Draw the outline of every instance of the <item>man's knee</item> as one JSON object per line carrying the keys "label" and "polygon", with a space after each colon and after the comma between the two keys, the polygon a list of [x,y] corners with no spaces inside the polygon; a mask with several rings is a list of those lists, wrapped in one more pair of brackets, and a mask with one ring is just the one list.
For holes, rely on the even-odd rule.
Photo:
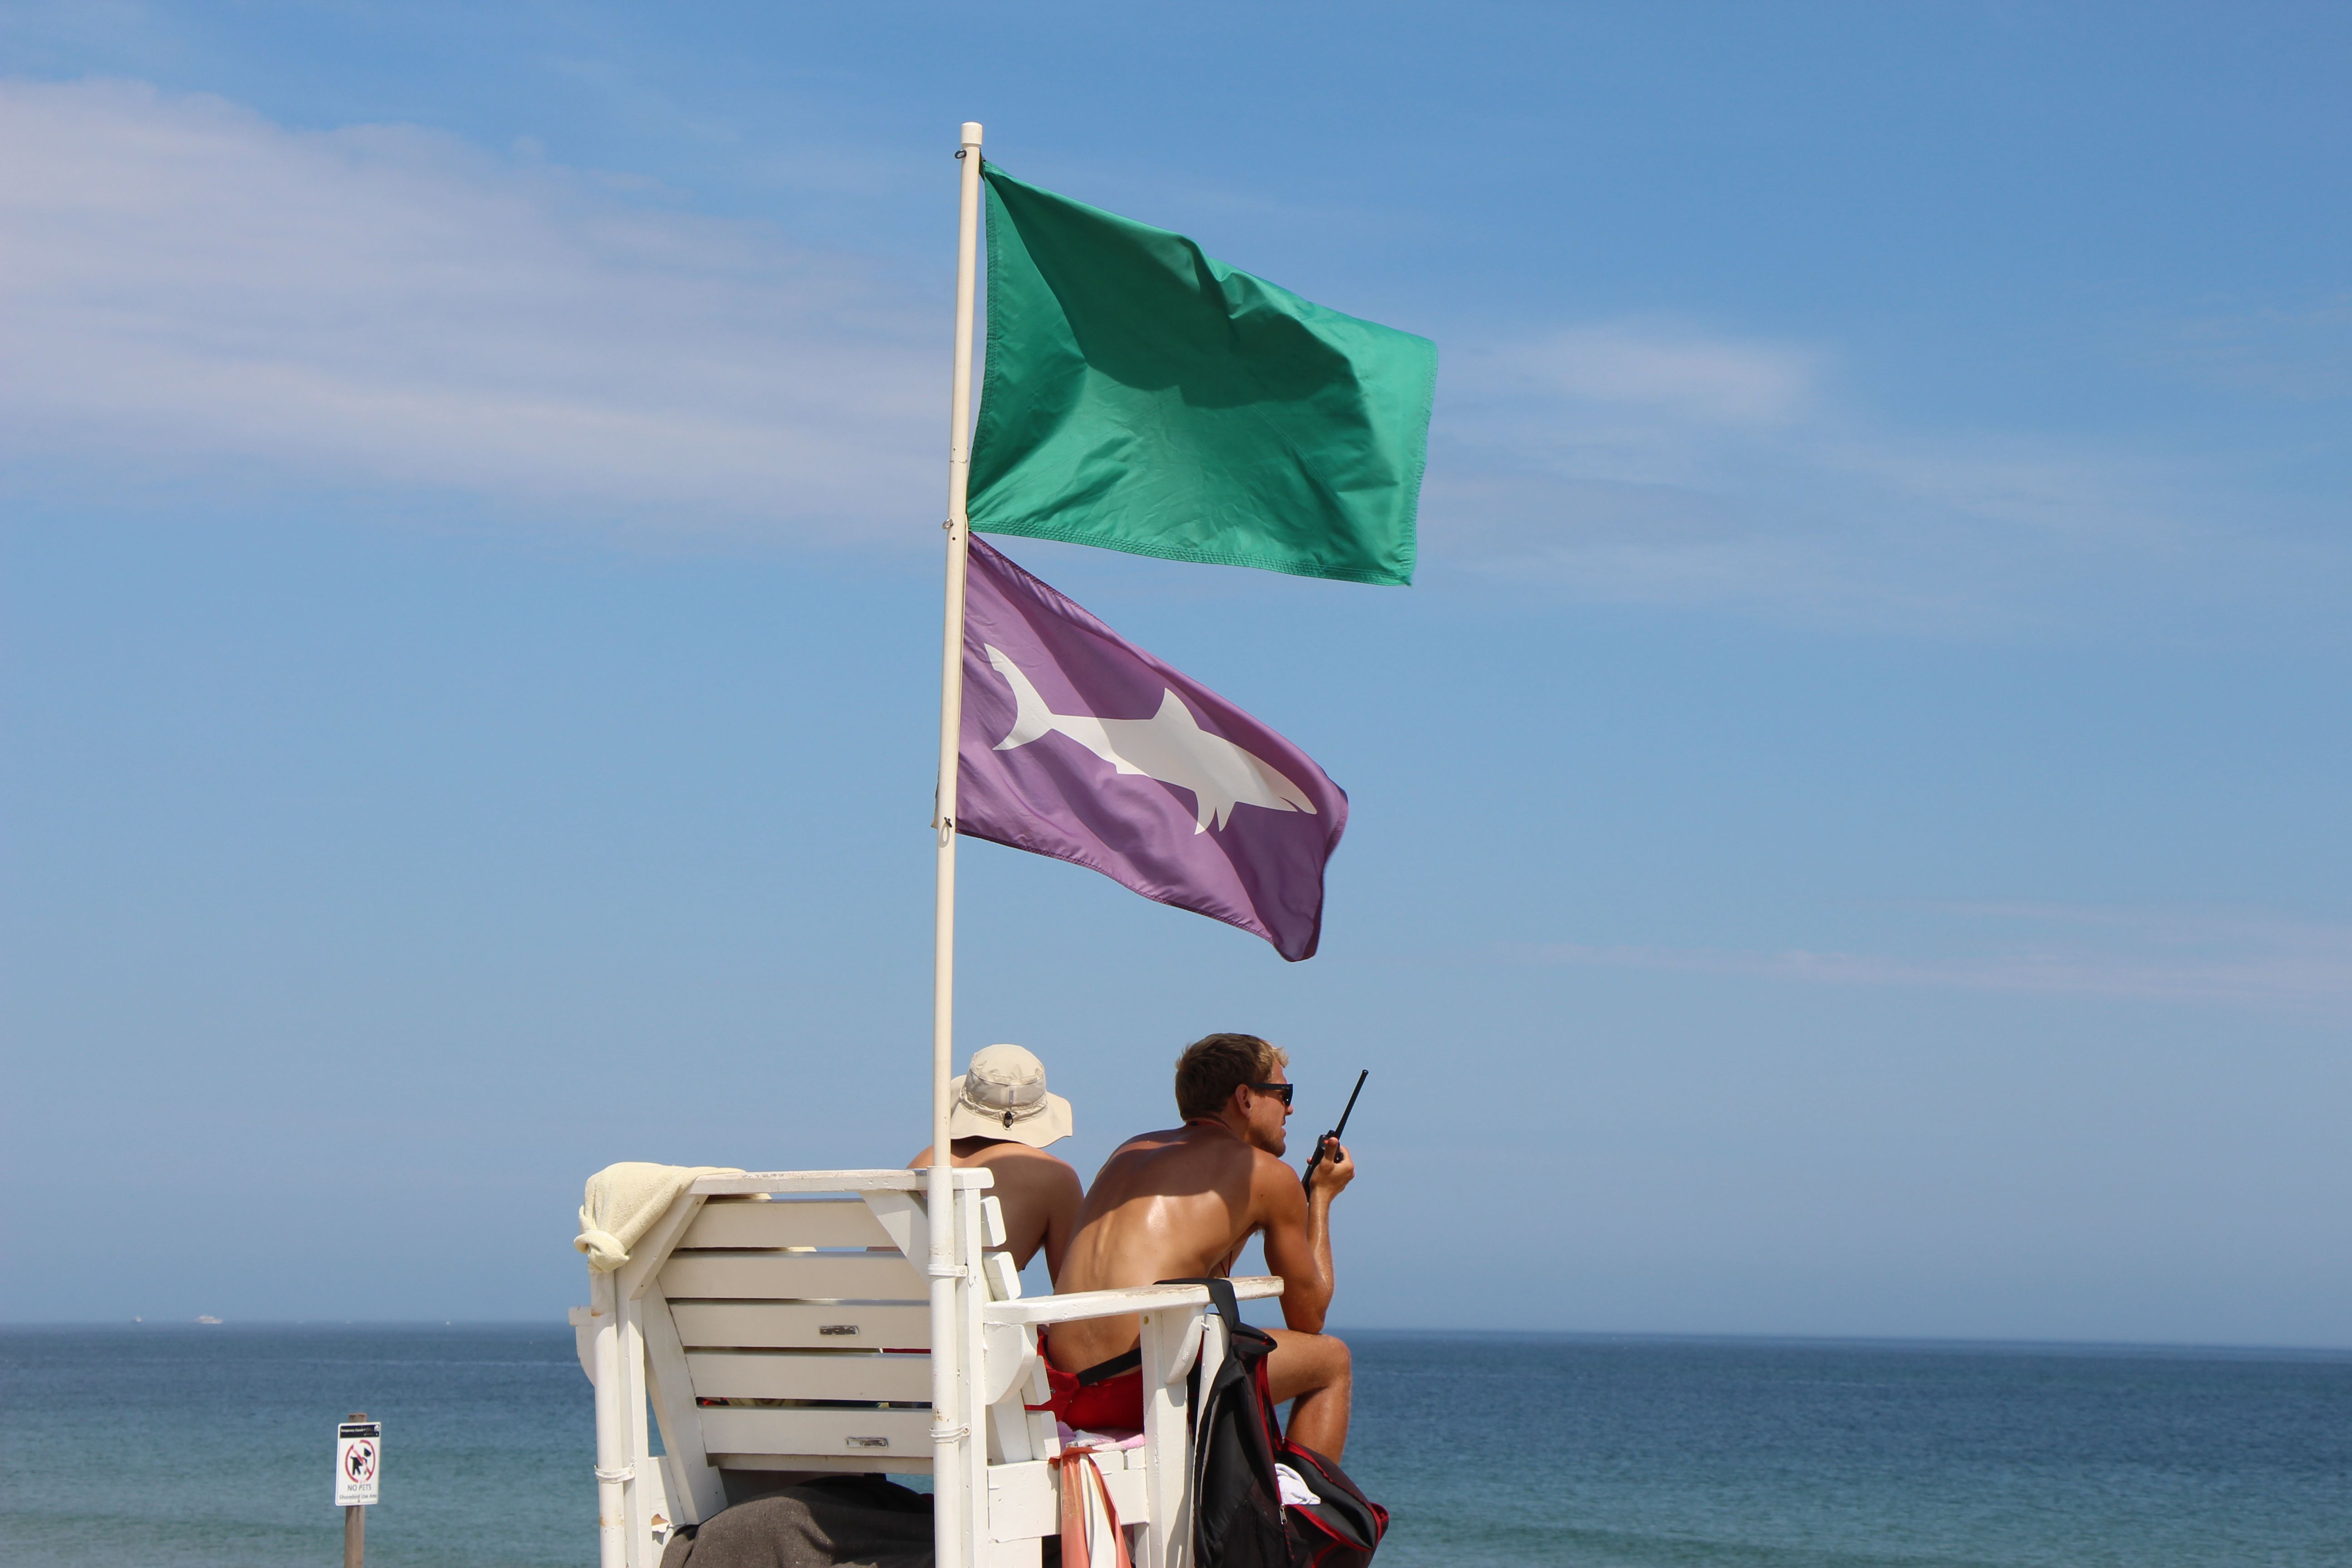
{"label": "man's knee", "polygon": [[1342,1389],[1347,1386],[1352,1361],[1348,1353],[1348,1341],[1331,1333],[1300,1333],[1290,1336],[1295,1356],[1291,1356],[1291,1377],[1301,1389]]}
{"label": "man's knee", "polygon": [[1269,1368],[1278,1401],[1324,1390],[1343,1391],[1349,1387],[1351,1376],[1351,1354],[1345,1342],[1330,1334],[1291,1331],[1277,1332],[1277,1350]]}

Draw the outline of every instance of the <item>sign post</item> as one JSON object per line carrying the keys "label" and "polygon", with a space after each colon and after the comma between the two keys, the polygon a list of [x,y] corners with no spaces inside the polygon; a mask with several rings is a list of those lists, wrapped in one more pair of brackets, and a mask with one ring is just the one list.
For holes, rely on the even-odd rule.
{"label": "sign post", "polygon": [[382,1456],[382,1423],[369,1420],[364,1413],[352,1413],[338,1427],[336,1452],[335,1502],[345,1509],[344,1568],[362,1568],[364,1545],[364,1508],[378,1502]]}

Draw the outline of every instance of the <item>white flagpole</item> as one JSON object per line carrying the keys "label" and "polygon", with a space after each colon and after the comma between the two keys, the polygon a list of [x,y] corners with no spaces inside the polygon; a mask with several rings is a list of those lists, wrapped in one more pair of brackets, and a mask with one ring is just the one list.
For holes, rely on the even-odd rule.
{"label": "white flagpole", "polygon": [[936,1568],[963,1568],[963,1522],[969,1510],[962,1446],[972,1438],[971,1402],[962,1396],[968,1375],[960,1375],[955,1295],[960,1285],[970,1288],[955,1260],[949,1090],[952,1065],[955,842],[968,521],[971,395],[981,181],[982,124],[968,121],[961,126],[960,225],[951,405],[939,772],[934,828],[937,837],[932,1100],[932,1163],[927,1173]]}

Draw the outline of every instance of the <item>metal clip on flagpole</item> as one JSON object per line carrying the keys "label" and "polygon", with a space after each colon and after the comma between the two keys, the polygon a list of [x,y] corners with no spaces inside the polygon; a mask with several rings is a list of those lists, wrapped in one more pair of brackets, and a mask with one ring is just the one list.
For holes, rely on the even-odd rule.
{"label": "metal clip on flagpole", "polygon": [[971,1431],[964,1398],[971,1370],[961,1367],[956,1293],[971,1287],[956,1262],[949,1094],[952,1068],[955,840],[968,519],[966,512],[970,463],[970,425],[982,126],[968,121],[961,126],[959,245],[951,403],[938,793],[933,827],[937,837],[931,1164],[927,1173],[933,1468],[936,1568],[965,1568],[962,1524],[969,1514],[964,1447]]}

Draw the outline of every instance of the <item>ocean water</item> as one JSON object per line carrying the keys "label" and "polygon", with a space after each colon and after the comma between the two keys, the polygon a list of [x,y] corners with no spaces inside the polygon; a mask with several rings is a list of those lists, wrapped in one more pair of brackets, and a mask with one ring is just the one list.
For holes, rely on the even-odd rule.
{"label": "ocean water", "polygon": [[[1655,1568],[2352,1568],[2352,1354],[1366,1332],[1355,1335],[1359,1399],[1348,1468],[1394,1516],[1380,1561],[1392,1568],[1517,1563]],[[11,1568],[320,1568],[340,1562],[341,1517],[331,1502],[332,1426],[348,1410],[385,1421],[384,1498],[368,1519],[371,1564],[585,1568],[595,1561],[592,1406],[566,1326],[0,1328],[0,1563]]]}
{"label": "ocean water", "polygon": [[1397,1515],[1380,1557],[1391,1568],[1471,1563],[1579,1564],[1582,1568],[2297,1568],[2352,1564],[2352,1356],[2145,1350],[1461,1335],[1357,1334],[1359,1405],[1347,1457],[1351,1476]]}

